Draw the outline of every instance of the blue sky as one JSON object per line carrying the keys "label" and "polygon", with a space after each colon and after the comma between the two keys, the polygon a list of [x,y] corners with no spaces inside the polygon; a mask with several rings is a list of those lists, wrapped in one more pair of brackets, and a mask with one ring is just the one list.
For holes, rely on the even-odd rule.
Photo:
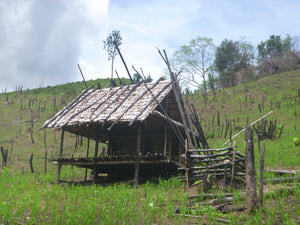
{"label": "blue sky", "polygon": [[[300,0],[226,0],[205,0],[153,0],[149,1],[133,0],[33,0],[0,0],[0,6],[0,91],[10,91],[21,85],[25,88],[35,88],[41,86],[53,85],[82,80],[76,64],[80,64],[86,79],[106,78],[110,76],[110,63],[107,59],[107,54],[103,48],[103,41],[112,30],[120,30],[123,40],[121,51],[129,67],[133,65],[137,68],[142,68],[145,73],[150,75],[155,79],[165,74],[166,67],[157,52],[156,48],[165,49],[170,57],[174,51],[197,36],[211,37],[218,46],[224,38],[238,40],[243,37],[255,46],[259,43],[268,39],[271,34],[280,35],[284,38],[287,33],[293,36],[300,36]],[[115,62],[115,67],[121,76],[127,76],[121,61],[118,57]]]}

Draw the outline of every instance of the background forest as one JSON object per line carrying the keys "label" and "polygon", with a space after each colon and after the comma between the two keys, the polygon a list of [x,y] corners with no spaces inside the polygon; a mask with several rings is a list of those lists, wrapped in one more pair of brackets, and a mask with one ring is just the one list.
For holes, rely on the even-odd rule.
{"label": "background forest", "polygon": [[263,41],[255,47],[243,37],[239,41],[224,39],[219,46],[215,45],[212,38],[202,37],[197,37],[191,40],[188,45],[181,46],[172,56],[172,65],[175,71],[182,71],[179,75],[182,85],[186,91],[191,90],[198,90],[206,95],[208,90],[215,93],[215,89],[231,87],[264,77],[278,73],[285,72],[299,68],[300,62],[300,38],[287,35],[284,38],[279,35],[271,35],[268,40]]}

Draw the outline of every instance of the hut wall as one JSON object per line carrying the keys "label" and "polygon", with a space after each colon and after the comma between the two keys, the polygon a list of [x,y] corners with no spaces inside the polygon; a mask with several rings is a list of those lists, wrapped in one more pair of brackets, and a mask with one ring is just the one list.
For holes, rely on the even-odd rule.
{"label": "hut wall", "polygon": [[[136,155],[136,140],[137,140],[136,136],[120,136],[118,137],[111,137],[109,145],[111,149],[112,155]],[[159,154],[164,155],[164,144],[165,138],[163,134],[157,134],[155,135],[142,135],[141,139],[141,143],[140,152],[142,155],[155,154]],[[171,148],[171,159],[178,161],[179,157],[179,144],[177,140],[175,135],[169,135],[167,143],[167,149]],[[165,156],[169,156],[169,150],[166,151],[167,155]],[[170,138],[171,136],[171,140],[169,140]]]}

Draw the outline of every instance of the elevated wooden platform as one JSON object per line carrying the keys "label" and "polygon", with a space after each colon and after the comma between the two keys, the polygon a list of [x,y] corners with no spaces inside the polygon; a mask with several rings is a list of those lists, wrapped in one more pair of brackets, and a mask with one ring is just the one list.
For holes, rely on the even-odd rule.
{"label": "elevated wooden platform", "polygon": [[[98,157],[72,158],[53,159],[53,165],[68,165],[91,169],[94,174],[95,165],[97,169],[97,173],[101,173],[108,174],[108,176],[121,177],[132,177],[134,173],[135,162],[135,156],[124,155],[122,156]],[[184,166],[177,162],[168,160],[162,155],[147,155],[145,156],[140,156],[139,164],[140,176],[145,177],[154,176],[169,177],[178,173],[178,167]]]}

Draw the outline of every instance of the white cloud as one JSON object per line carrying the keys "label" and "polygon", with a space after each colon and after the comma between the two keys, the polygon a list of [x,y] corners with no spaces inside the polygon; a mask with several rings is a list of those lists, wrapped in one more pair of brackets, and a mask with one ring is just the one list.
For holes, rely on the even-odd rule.
{"label": "white cloud", "polygon": [[[187,0],[183,1],[165,0],[142,1],[136,0],[68,0],[61,1],[39,0],[0,0],[0,68],[0,91],[6,88],[13,90],[15,86],[22,85],[26,88],[38,87],[43,79],[45,85],[56,85],[54,84],[82,80],[76,65],[79,63],[87,79],[105,78],[110,76],[110,63],[107,59],[107,54],[103,48],[103,41],[112,30],[120,30],[123,40],[121,51],[132,73],[131,65],[134,65],[138,70],[141,66],[146,74],[150,73],[154,80],[163,75],[166,67],[157,52],[156,47],[166,50],[169,56],[182,45],[187,44],[189,40],[197,36],[212,37],[217,45],[225,38],[237,40],[243,35],[255,46],[261,41],[268,39],[271,34],[282,35],[289,34],[293,36],[300,35],[297,29],[300,25],[299,15],[300,7],[299,1],[291,0],[284,1],[274,0],[234,1],[236,0],[223,1],[213,0],[209,1]],[[114,65],[121,76],[127,76],[119,57]]]}

